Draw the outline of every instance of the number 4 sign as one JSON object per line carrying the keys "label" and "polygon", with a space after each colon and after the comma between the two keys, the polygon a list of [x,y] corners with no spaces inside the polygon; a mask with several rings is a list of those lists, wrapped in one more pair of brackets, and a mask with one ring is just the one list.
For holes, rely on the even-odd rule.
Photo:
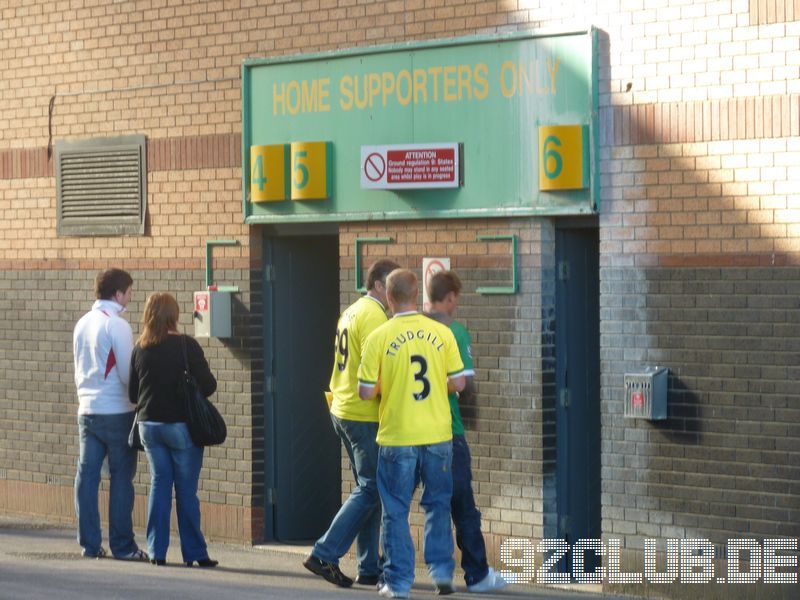
{"label": "number 4 sign", "polygon": [[263,202],[284,201],[288,196],[287,156],[289,147],[286,143],[276,145],[259,145],[250,147],[250,198],[252,202]]}
{"label": "number 4 sign", "polygon": [[589,184],[589,158],[588,154],[589,142],[588,127],[583,125],[564,125],[560,126],[539,126],[539,190],[546,191],[585,189]]}

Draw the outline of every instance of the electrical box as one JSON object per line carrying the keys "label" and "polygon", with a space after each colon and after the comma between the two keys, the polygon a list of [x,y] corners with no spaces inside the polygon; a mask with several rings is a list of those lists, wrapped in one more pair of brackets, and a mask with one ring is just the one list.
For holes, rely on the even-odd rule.
{"label": "electrical box", "polygon": [[194,292],[194,310],[193,317],[195,337],[211,337],[226,338],[231,337],[232,332],[231,323],[231,292],[207,290]]}
{"label": "electrical box", "polygon": [[656,367],[645,367],[641,372],[629,373],[624,374],[625,401],[624,406],[624,417],[629,418],[642,418],[650,420],[663,420],[667,418],[667,410],[668,368],[655,366]]}

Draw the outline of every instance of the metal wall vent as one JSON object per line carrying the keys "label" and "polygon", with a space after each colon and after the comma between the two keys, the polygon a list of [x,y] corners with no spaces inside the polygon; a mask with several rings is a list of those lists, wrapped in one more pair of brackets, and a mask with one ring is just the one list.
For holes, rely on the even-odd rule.
{"label": "metal wall vent", "polygon": [[57,201],[57,234],[82,236],[99,235],[143,234],[146,208],[146,141],[143,135],[110,138],[57,142],[55,146]]}

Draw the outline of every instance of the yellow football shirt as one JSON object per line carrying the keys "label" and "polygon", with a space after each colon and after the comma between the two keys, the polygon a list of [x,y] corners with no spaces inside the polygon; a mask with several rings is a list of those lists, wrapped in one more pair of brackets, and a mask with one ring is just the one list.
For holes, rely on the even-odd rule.
{"label": "yellow football shirt", "polygon": [[365,422],[378,422],[378,399],[366,401],[360,399],[358,392],[358,382],[357,377],[364,341],[369,334],[387,321],[384,307],[378,300],[370,296],[364,296],[355,302],[342,313],[338,322],[335,340],[334,363],[329,386],[334,398],[330,410],[337,418]]}
{"label": "yellow football shirt", "polygon": [[377,440],[381,446],[409,446],[435,444],[452,439],[452,424],[447,389],[447,378],[461,373],[464,368],[455,338],[449,328],[419,313],[411,312],[398,314],[367,337],[358,376],[359,383],[372,386],[379,380],[381,396]]}

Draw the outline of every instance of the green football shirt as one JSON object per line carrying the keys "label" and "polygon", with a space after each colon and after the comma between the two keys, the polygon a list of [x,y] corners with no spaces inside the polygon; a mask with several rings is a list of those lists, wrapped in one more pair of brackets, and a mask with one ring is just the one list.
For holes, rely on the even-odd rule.
{"label": "green football shirt", "polygon": [[333,396],[331,413],[341,419],[365,422],[378,422],[378,399],[363,401],[358,394],[358,373],[364,341],[369,334],[388,320],[383,305],[376,299],[370,296],[364,296],[355,302],[342,313],[338,322],[335,340],[333,369],[329,385]]}
{"label": "green football shirt", "polygon": [[416,312],[398,314],[367,337],[358,374],[359,384],[374,385],[380,380],[381,399],[378,411],[379,419],[377,442],[383,446],[410,446],[434,444],[452,439],[452,421],[447,390],[447,377],[461,374],[464,368],[454,336],[448,327]]}
{"label": "green football shirt", "polygon": [[[458,348],[460,356],[464,365],[463,375],[466,377],[474,377],[474,365],[471,350],[471,338],[466,328],[461,324],[455,320],[450,323],[450,328],[454,335]],[[452,429],[454,435],[465,435],[465,430],[461,416],[457,393],[452,393],[448,395],[452,417]]]}

